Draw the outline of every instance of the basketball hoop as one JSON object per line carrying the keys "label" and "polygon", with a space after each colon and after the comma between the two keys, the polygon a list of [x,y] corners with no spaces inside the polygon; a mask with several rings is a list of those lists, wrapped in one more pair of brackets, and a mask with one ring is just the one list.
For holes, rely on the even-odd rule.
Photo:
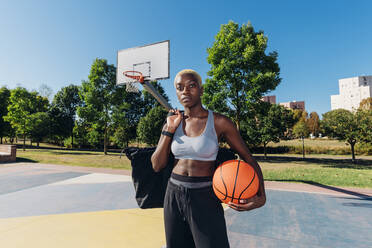
{"label": "basketball hoop", "polygon": [[124,76],[134,79],[139,82],[142,83],[144,82],[144,77],[141,72],[137,71],[125,71],[123,72]]}
{"label": "basketball hoop", "polygon": [[168,79],[169,75],[170,62],[169,57],[170,53],[169,48],[169,40],[164,41],[137,47],[120,50],[117,54],[117,63],[116,84],[119,85],[126,84],[126,92],[140,92],[138,83],[140,83],[146,91],[150,93],[164,108],[168,110],[172,108],[168,102],[154,87],[151,82],[159,80]]}
{"label": "basketball hoop", "polygon": [[123,73],[125,77],[127,77],[131,79],[133,79],[133,81],[129,81],[125,82],[126,86],[126,91],[129,92],[133,92],[138,93],[139,91],[138,87],[134,84],[137,82],[143,83],[144,82],[144,78],[141,72],[137,71],[124,71]]}

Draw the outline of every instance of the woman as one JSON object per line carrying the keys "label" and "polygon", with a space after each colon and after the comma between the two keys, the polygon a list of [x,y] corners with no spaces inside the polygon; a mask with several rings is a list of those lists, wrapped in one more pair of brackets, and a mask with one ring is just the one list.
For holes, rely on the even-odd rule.
{"label": "woman", "polygon": [[167,122],[164,126],[158,145],[151,158],[153,169],[158,172],[166,165],[171,150],[175,157],[175,162],[171,177],[168,183],[166,195],[164,201],[164,217],[167,248],[188,248],[192,247],[205,248],[224,248],[229,247],[223,209],[219,200],[214,194],[212,187],[212,179],[214,171],[214,165],[218,151],[218,141],[224,138],[232,149],[237,152],[242,159],[254,167],[260,179],[260,186],[257,195],[247,200],[241,200],[240,205],[230,202],[227,206],[238,211],[246,211],[263,206],[266,200],[262,173],[259,166],[250,153],[233,122],[225,116],[205,109],[202,105],[201,98],[203,91],[201,76],[193,70],[182,70],[176,76],[174,82],[178,99],[184,108],[184,114],[177,110],[172,110],[174,115],[167,117]]}

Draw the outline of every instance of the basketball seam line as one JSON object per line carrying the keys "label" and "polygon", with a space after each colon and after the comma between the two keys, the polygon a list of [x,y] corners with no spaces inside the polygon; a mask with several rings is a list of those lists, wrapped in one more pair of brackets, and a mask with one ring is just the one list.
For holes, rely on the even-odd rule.
{"label": "basketball seam line", "polygon": [[222,167],[221,165],[220,176],[222,181],[225,188],[226,195],[224,194],[222,195],[225,195],[225,198],[222,200],[226,200],[228,192],[227,193],[227,188],[222,175]]}
{"label": "basketball seam line", "polygon": [[239,196],[239,199],[241,197],[245,190],[247,190],[253,182],[256,176],[256,172],[254,172],[254,175],[251,181],[248,185],[241,193]]}
{"label": "basketball seam line", "polygon": [[[238,175],[240,163],[240,161],[239,159],[237,167],[236,176],[234,184],[233,193],[232,191],[232,196],[234,199],[236,186]],[[238,197],[238,202],[240,200]]]}
{"label": "basketball seam line", "polygon": [[[220,190],[216,187],[214,185],[214,189],[215,189],[221,194],[226,197],[224,198],[226,199],[227,198],[231,198],[232,200],[236,199],[240,199],[238,198],[234,198],[236,197],[229,196],[225,194]],[[240,198],[243,199],[250,199],[248,198]]]}

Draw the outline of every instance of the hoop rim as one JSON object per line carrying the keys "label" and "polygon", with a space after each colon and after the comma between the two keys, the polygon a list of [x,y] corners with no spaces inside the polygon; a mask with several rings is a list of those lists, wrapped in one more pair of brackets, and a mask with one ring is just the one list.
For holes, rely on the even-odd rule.
{"label": "hoop rim", "polygon": [[[138,71],[130,70],[129,71],[125,71],[123,72],[124,76],[134,79],[141,83],[145,82],[144,81],[144,77],[142,73]],[[129,75],[129,73],[136,73],[139,75]]]}

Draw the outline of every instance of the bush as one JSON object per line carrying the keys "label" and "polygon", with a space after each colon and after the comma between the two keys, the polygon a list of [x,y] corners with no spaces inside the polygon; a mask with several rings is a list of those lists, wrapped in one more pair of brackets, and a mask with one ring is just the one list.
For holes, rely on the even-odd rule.
{"label": "bush", "polygon": [[359,155],[372,155],[372,144],[370,143],[358,143],[356,146],[356,150]]}

